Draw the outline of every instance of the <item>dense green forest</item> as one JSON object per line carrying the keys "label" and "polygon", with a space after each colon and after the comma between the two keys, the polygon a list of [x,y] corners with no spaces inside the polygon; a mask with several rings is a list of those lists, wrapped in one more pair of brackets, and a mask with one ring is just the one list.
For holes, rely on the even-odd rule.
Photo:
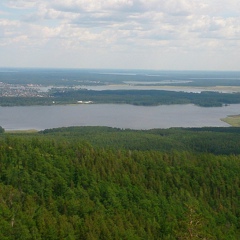
{"label": "dense green forest", "polygon": [[190,103],[205,107],[216,106],[221,106],[225,104],[229,104],[240,103],[240,93],[234,93],[229,94],[225,93],[211,92],[191,93],[159,90],[105,90],[101,91],[85,90],[68,90],[70,91],[56,92],[52,93],[52,97],[56,98],[56,102],[60,101],[69,102],[76,102],[79,100],[88,101],[92,101],[95,103],[121,103],[139,105],[149,105],[172,104],[188,104]]}
{"label": "dense green forest", "polygon": [[82,89],[78,90],[67,89],[63,90],[59,90],[55,89],[49,93],[49,96],[45,97],[0,97],[0,106],[17,106],[40,105],[72,104],[75,104],[79,101],[91,101],[94,103],[106,103],[125,104],[129,104],[147,106],[161,105],[172,104],[193,104],[198,105],[204,107],[220,107],[224,105],[240,103],[240,93],[227,93],[209,92],[193,93],[181,92],[158,90],[105,90],[101,91],[87,90]]}
{"label": "dense green forest", "polygon": [[240,157],[239,152],[240,146],[240,128],[220,128],[156,129],[143,131],[118,129],[102,127],[73,127],[71,128],[51,129],[36,133],[10,133],[2,131],[0,138],[0,239],[135,239],[240,239]]}
{"label": "dense green forest", "polygon": [[66,128],[47,129],[39,132],[38,136],[47,137],[53,139],[63,139],[74,142],[79,140],[86,141],[95,147],[99,147],[104,148],[108,147],[112,149],[139,150],[147,151],[150,150],[155,150],[163,152],[180,151],[203,152],[218,154],[240,154],[240,128],[234,127],[227,128],[225,127],[185,128],[156,129],[146,130],[138,130],[124,129],[105,127],[70,127]]}

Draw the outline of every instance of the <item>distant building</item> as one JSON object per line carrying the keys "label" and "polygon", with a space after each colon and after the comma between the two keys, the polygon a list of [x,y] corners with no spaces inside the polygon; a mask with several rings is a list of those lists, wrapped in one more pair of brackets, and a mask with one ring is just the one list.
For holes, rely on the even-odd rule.
{"label": "distant building", "polygon": [[78,104],[90,104],[94,102],[91,101],[77,101]]}

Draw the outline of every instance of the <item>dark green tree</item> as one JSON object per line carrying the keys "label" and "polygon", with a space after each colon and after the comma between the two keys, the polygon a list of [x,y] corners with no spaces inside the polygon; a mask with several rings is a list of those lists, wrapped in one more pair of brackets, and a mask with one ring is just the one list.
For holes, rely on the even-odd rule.
{"label": "dark green tree", "polygon": [[1,125],[0,128],[0,134],[5,132],[5,130]]}

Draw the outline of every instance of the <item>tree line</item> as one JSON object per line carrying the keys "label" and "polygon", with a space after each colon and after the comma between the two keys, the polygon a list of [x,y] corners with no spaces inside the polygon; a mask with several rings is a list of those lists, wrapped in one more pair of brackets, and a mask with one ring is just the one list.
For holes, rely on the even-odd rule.
{"label": "tree line", "polygon": [[240,93],[230,93],[208,92],[194,93],[180,92],[157,90],[105,90],[101,91],[87,90],[82,89],[78,90],[67,89],[63,90],[56,89],[51,91],[50,92],[47,97],[0,97],[0,106],[18,106],[41,105],[71,104],[77,104],[78,101],[90,101],[94,103],[105,103],[124,104],[128,104],[146,106],[166,105],[173,104],[193,104],[204,107],[219,107],[230,104],[235,104],[240,103]]}

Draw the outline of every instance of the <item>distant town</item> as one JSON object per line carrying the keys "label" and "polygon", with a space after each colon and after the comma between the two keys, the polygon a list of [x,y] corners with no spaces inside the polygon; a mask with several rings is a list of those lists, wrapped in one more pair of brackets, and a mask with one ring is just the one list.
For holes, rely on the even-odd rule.
{"label": "distant town", "polygon": [[31,84],[21,85],[23,84],[12,84],[0,82],[0,97],[47,97],[48,95],[47,91],[44,91],[40,88],[42,87],[41,85]]}

